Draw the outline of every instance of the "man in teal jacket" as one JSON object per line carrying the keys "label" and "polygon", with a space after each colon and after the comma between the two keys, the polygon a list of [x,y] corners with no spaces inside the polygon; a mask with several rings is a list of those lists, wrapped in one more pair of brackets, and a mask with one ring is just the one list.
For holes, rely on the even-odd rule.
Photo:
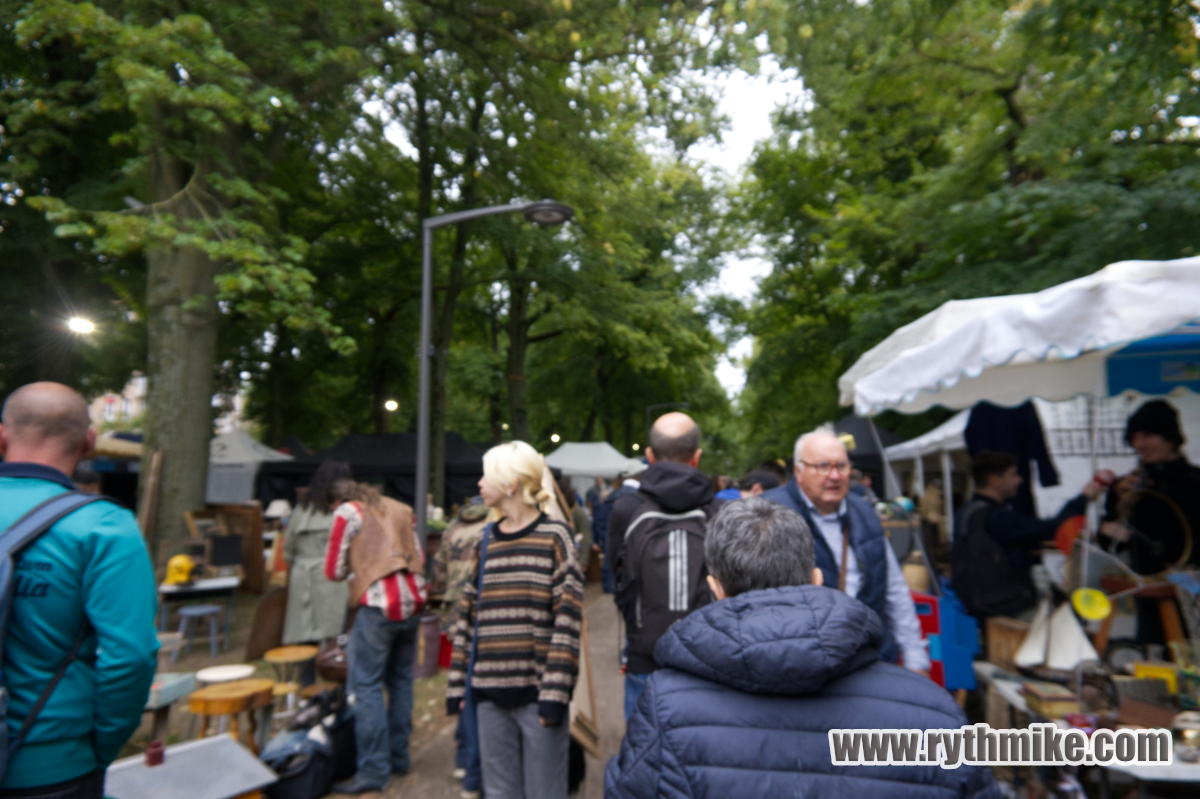
{"label": "man in teal jacket", "polygon": [[[10,695],[6,718],[11,740],[88,620],[93,630],[34,723],[24,743],[9,761],[0,789],[0,796],[98,799],[103,796],[104,770],[138,725],[155,669],[157,645],[154,623],[156,600],[153,570],[133,515],[107,501],[88,504],[63,518],[19,555],[14,573],[14,597],[4,645],[3,678]],[[56,383],[31,383],[11,393],[0,412],[0,510],[0,532],[7,529],[36,504],[74,487],[68,476],[94,445],[95,433],[90,429],[86,401],[72,389]]]}

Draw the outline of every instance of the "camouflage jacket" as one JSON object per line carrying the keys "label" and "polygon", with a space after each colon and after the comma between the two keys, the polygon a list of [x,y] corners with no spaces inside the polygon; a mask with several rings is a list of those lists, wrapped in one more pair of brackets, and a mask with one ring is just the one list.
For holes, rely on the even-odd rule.
{"label": "camouflage jacket", "polygon": [[441,602],[439,612],[442,618],[442,629],[447,629],[453,622],[455,609],[465,584],[471,578],[475,565],[476,550],[487,521],[488,508],[482,505],[467,505],[459,513],[443,534],[442,540],[434,559],[433,580],[429,587],[429,602]]}

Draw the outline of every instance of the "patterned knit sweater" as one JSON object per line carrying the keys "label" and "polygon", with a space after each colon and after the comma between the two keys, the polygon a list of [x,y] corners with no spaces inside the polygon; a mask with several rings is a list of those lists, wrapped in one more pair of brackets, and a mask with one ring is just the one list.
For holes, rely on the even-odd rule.
{"label": "patterned knit sweater", "polygon": [[479,619],[479,642],[470,686],[477,702],[490,701],[506,709],[538,701],[540,716],[553,725],[564,722],[577,674],[582,605],[582,580],[569,527],[544,515],[514,534],[500,532],[497,525],[491,527],[481,597],[478,591],[478,545],[473,573],[460,598],[458,618],[454,628],[452,664],[448,677],[447,710],[454,715],[464,695],[476,615]]}

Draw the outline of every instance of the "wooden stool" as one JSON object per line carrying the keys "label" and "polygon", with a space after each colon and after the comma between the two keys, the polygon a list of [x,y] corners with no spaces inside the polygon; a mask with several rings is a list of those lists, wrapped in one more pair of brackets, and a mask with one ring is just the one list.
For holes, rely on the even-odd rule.
{"label": "wooden stool", "polygon": [[330,691],[338,687],[338,683],[328,682],[317,682],[312,685],[301,688],[299,692],[300,699],[311,699],[326,691]]}
{"label": "wooden stool", "polygon": [[315,659],[319,651],[318,646],[306,645],[289,645],[268,650],[264,655],[264,659],[274,667],[278,682],[294,682],[301,666]]}
{"label": "wooden stool", "polygon": [[254,712],[272,705],[274,682],[268,679],[247,679],[238,681],[212,685],[195,692],[189,696],[189,711],[201,717],[200,739],[207,737],[210,716],[230,716],[229,733],[239,741],[239,715],[245,711],[249,717],[248,747],[254,752],[258,752],[255,737],[257,726]]}
{"label": "wooden stool", "polygon": [[264,655],[264,659],[271,664],[275,672],[278,686],[291,686],[290,690],[281,691],[277,688],[277,695],[285,696],[285,711],[280,715],[286,717],[293,715],[296,711],[297,695],[299,688],[299,671],[303,665],[315,659],[319,651],[318,647],[309,645],[289,645],[268,650]]}

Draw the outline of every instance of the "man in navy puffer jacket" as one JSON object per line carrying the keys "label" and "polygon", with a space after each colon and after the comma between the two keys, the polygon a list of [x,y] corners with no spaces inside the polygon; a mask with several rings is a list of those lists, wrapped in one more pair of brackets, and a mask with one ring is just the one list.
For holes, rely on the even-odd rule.
{"label": "man in navy puffer jacket", "polygon": [[662,668],[649,677],[618,754],[609,762],[605,776],[605,799],[636,797],[871,797],[999,797],[989,769],[964,765],[949,771],[936,766],[832,766],[829,748],[829,729],[956,729],[968,722],[948,693],[923,676],[878,659],[883,630],[878,616],[859,600],[822,585],[822,574],[815,566],[811,533],[798,513],[766,500],[752,498],[725,505],[710,523],[704,551],[715,601],[676,623],[658,642],[654,656]]}

